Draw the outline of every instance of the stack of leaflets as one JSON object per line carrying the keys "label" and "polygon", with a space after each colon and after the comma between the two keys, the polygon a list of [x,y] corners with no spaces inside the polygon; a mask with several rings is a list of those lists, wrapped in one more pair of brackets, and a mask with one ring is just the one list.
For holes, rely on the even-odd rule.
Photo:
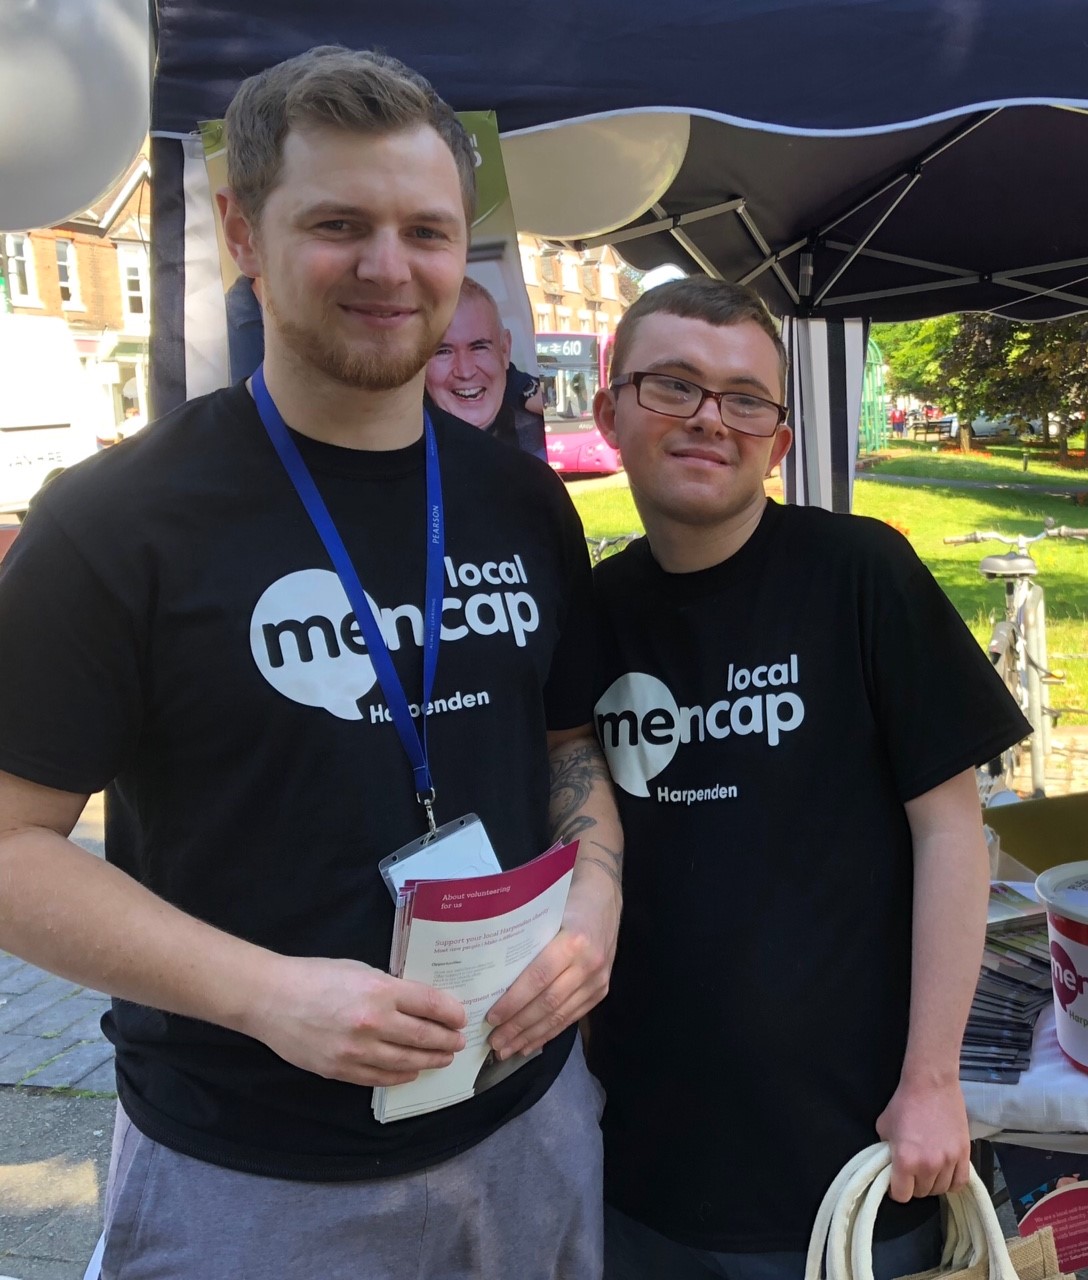
{"label": "stack of leaflets", "polygon": [[1051,971],[1045,907],[1005,883],[992,884],[982,972],[970,1011],[961,1052],[960,1080],[1015,1084],[1029,1065],[1034,1027],[1040,1012],[1052,1002]]}
{"label": "stack of leaflets", "polygon": [[532,861],[511,871],[442,880],[406,880],[398,893],[389,973],[446,991],[464,1005],[468,1020],[463,1030],[467,1044],[447,1067],[423,1071],[409,1083],[373,1089],[372,1111],[380,1124],[432,1111],[466,1100],[503,1080],[529,1059],[524,1054],[499,1062],[487,1045],[492,1028],[485,1020],[488,1011],[560,930],[578,846],[577,841],[550,849]]}

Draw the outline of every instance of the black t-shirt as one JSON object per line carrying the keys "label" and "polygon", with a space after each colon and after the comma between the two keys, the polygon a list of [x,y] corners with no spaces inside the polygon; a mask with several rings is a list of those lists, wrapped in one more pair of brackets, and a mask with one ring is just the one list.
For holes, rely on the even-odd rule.
{"label": "black t-shirt", "polygon": [[[107,786],[107,858],[162,897],[215,926],[282,953],[352,958],[387,969],[394,907],[376,867],[380,859],[425,830],[409,767],[340,583],[260,424],[243,384],[186,405],[139,436],[63,474],[37,501],[0,575],[0,769],[72,793]],[[438,821],[478,812],[504,866],[522,865],[549,843],[546,731],[587,724],[591,717],[589,569],[580,523],[558,479],[543,465],[458,422],[437,426],[446,521],[444,626],[428,733]],[[370,1090],[320,1078],[289,1065],[255,1040],[197,1021],[116,1000],[106,1028],[116,1047],[121,1102],[139,1129],[170,1147],[221,1165],[287,1178],[337,1180],[389,1175],[432,1164],[476,1143],[542,1096],[562,1067],[574,1038],[569,1031],[503,1084],[454,1108],[380,1127],[372,1118]],[[423,443],[383,454],[343,449],[294,436],[373,601],[410,703],[421,698],[425,530]]]}
{"label": "black t-shirt", "polygon": [[[501,405],[495,417],[487,427],[476,429],[502,443],[519,449],[542,460],[546,460],[546,445],[543,416],[505,400]],[[437,405],[428,397],[426,401],[427,408],[432,420],[436,425],[450,422],[459,423],[463,421]]]}
{"label": "black t-shirt", "polygon": [[[897,1086],[908,1029],[913,851],[903,804],[1022,737],[1027,726],[979,647],[904,539],[880,522],[769,503],[755,534],[733,558],[704,571],[673,576],[659,569],[644,540],[599,566],[600,660],[605,666],[594,718],[614,775],[626,835],[624,916],[610,994],[593,1016],[589,1061],[605,1087],[606,1199],[618,1209],[683,1244],[734,1252],[805,1249],[819,1198],[844,1162],[875,1139],[874,1123]],[[885,1211],[880,1234],[898,1235],[931,1212],[926,1201]]]}

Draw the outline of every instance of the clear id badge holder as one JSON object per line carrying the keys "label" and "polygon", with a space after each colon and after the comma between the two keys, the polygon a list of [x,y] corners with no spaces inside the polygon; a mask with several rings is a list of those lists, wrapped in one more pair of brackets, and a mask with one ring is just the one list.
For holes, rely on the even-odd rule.
{"label": "clear id badge holder", "polygon": [[482,822],[476,814],[469,814],[445,824],[404,846],[380,861],[378,868],[395,902],[405,882],[409,880],[443,880],[496,874],[502,870]]}

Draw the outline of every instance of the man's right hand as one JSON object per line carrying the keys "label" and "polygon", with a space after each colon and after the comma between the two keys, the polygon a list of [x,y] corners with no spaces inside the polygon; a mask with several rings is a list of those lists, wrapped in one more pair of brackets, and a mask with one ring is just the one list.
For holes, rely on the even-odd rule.
{"label": "man's right hand", "polygon": [[49,788],[0,772],[0,947],[73,981],[139,1004],[233,1029],[262,1041],[286,1061],[322,1076],[368,1086],[404,1083],[425,1069],[445,1067],[464,1043],[465,1010],[452,996],[427,986],[399,979],[354,960],[287,957],[225,933],[175,908],[121,871],[66,840],[88,797]]}
{"label": "man's right hand", "polygon": [[460,1030],[467,1020],[463,1006],[449,995],[426,985],[396,978],[356,961],[276,956],[268,972],[265,998],[242,1029],[292,1064],[325,1077],[365,1086],[386,1086],[411,1081],[423,1070],[447,1066],[466,1041]]}

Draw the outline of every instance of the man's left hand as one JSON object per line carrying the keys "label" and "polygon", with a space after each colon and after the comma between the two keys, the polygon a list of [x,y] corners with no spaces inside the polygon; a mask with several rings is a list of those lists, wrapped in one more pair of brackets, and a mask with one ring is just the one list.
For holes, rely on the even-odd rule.
{"label": "man's left hand", "polygon": [[518,1053],[532,1053],[590,1011],[607,993],[618,933],[620,910],[618,892],[609,877],[601,873],[579,875],[572,883],[560,931],[489,1012],[488,1021],[497,1028],[489,1041],[501,1060]]}
{"label": "man's left hand", "polygon": [[889,1194],[894,1201],[906,1202],[913,1198],[941,1194],[963,1187],[968,1181],[970,1161],[970,1141],[965,1105],[958,1081],[940,1085],[901,1084],[876,1123],[877,1134],[890,1144],[893,1162]]}

